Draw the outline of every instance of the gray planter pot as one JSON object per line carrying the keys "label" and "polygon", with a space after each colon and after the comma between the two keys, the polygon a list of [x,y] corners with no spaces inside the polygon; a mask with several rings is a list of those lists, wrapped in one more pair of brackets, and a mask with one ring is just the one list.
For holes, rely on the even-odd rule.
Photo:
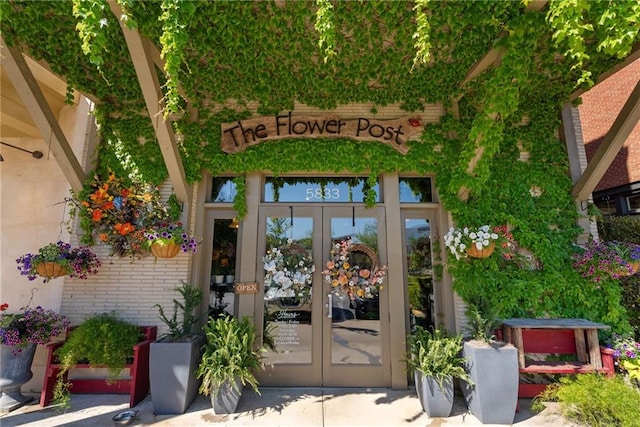
{"label": "gray planter pot", "polygon": [[517,349],[512,344],[502,344],[490,345],[484,342],[472,340],[464,343],[463,348],[463,355],[467,360],[465,367],[475,386],[470,386],[466,382],[461,381],[463,394],[469,410],[484,424],[512,424],[517,404],[518,382],[519,382]]}
{"label": "gray planter pot", "polygon": [[204,335],[192,336],[188,342],[171,342],[159,340],[150,344],[150,389],[154,413],[158,415],[169,414],[183,414],[196,397],[200,381],[196,377],[196,371],[201,358],[202,352],[201,348],[204,342]]}
{"label": "gray planter pot", "polygon": [[30,343],[20,352],[16,352],[16,347],[0,344],[0,414],[3,415],[20,407],[33,400],[33,397],[21,395],[21,386],[30,380],[33,376],[31,368],[36,349],[36,344]]}
{"label": "gray planter pot", "polygon": [[443,383],[444,388],[440,388],[438,383],[432,376],[426,376],[419,371],[415,371],[414,375],[416,390],[424,412],[430,417],[448,417],[451,413],[454,401],[454,385],[452,377],[446,378]]}
{"label": "gray planter pot", "polygon": [[216,414],[230,414],[235,412],[241,396],[243,385],[239,377],[232,381],[226,381],[217,389],[213,391],[210,396],[213,412]]}

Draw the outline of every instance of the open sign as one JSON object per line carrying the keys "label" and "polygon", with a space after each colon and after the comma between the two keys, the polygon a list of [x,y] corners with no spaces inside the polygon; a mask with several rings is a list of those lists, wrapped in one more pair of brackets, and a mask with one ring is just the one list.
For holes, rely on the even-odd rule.
{"label": "open sign", "polygon": [[237,294],[253,294],[257,293],[258,289],[258,283],[256,282],[236,282],[234,286],[234,293]]}

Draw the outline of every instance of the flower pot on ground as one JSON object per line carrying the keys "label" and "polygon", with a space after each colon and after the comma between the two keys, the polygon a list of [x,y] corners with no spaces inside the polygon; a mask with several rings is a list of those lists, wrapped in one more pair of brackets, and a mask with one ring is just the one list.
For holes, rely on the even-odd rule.
{"label": "flower pot on ground", "polygon": [[90,275],[96,274],[101,263],[97,256],[90,248],[83,246],[72,248],[71,245],[62,241],[49,244],[39,249],[37,254],[27,253],[16,260],[19,272],[30,280],[35,280],[38,276],[42,277],[44,282],[48,282],[52,278],[59,277],[67,275],[73,278],[85,279]]}
{"label": "flower pot on ground", "polygon": [[463,356],[466,360],[465,367],[472,383],[461,381],[461,387],[466,403],[471,413],[475,416],[484,424],[512,424],[516,412],[519,378],[517,349],[513,345],[495,340],[492,334],[495,326],[499,323],[491,318],[485,318],[476,307],[471,305],[467,313],[471,328],[471,339],[463,343]]}
{"label": "flower pot on ground", "polygon": [[183,228],[182,223],[179,222],[174,224],[170,223],[163,223],[146,228],[144,232],[145,244],[151,251],[156,258],[170,258],[174,257],[181,251],[186,253],[191,252],[195,253],[197,250],[197,243],[194,237],[190,236]]}
{"label": "flower pot on ground", "polygon": [[408,338],[409,349],[407,359],[408,368],[413,369],[417,395],[425,412],[430,417],[448,417],[453,407],[454,397],[454,378],[461,379],[472,385],[472,381],[463,367],[465,360],[459,356],[462,349],[462,335],[448,336],[446,331],[438,329],[431,333],[417,325],[415,330]]}
{"label": "flower pot on ground", "polygon": [[43,345],[49,342],[51,338],[62,333],[68,325],[67,318],[50,310],[46,310],[41,307],[23,309],[20,313],[6,313],[9,304],[1,304],[0,309],[0,360],[0,413],[5,414],[24,405],[34,399],[21,394],[21,386],[32,378],[31,366],[36,350],[37,344]]}
{"label": "flower pot on ground", "polygon": [[173,289],[181,296],[181,300],[173,299],[174,309],[172,318],[166,317],[163,306],[155,305],[160,313],[159,317],[169,328],[168,332],[150,345],[150,383],[153,412],[158,415],[184,413],[193,401],[198,391],[199,382],[195,375],[202,352],[201,348],[204,342],[204,337],[197,325],[195,310],[202,300],[203,292],[189,283],[184,283],[179,287]]}
{"label": "flower pot on ground", "polygon": [[250,318],[245,317],[240,321],[234,318],[222,318],[215,319],[210,318],[205,328],[205,339],[204,352],[198,368],[197,376],[203,380],[199,390],[203,395],[211,397],[213,411],[217,414],[226,414],[235,412],[244,385],[250,385],[255,392],[259,393],[257,380],[254,374],[255,371],[263,368],[262,356],[263,348],[257,346],[257,336],[253,322]]}
{"label": "flower pot on ground", "polygon": [[75,365],[85,362],[94,367],[98,366],[107,368],[108,372],[105,382],[117,379],[125,365],[133,356],[133,348],[141,339],[143,334],[138,326],[120,318],[114,313],[103,313],[90,316],[79,325],[71,329],[65,342],[56,352],[56,356],[59,360],[61,367],[54,390],[54,401],[64,407],[70,407],[70,384],[67,378],[68,371]]}

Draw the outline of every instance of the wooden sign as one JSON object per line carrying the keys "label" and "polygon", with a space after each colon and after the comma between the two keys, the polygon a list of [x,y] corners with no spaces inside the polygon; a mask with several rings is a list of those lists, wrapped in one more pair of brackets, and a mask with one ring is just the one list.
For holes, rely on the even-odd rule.
{"label": "wooden sign", "polygon": [[424,126],[418,117],[408,117],[390,120],[379,120],[370,118],[340,119],[335,116],[295,116],[290,112],[286,115],[281,115],[270,117],[262,117],[221,124],[221,150],[231,154],[240,152],[251,146],[270,140],[280,140],[290,138],[344,138],[362,141],[376,141],[389,145],[401,153],[406,154],[408,150],[407,141],[416,138],[420,135]]}
{"label": "wooden sign", "polygon": [[234,293],[237,294],[253,294],[257,293],[258,289],[258,283],[256,282],[236,282],[234,285]]}

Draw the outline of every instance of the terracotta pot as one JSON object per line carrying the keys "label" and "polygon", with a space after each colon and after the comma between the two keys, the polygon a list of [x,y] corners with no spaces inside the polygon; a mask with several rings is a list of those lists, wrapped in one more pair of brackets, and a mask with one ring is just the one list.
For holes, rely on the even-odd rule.
{"label": "terracotta pot", "polygon": [[630,268],[622,267],[613,272],[619,276],[629,276],[633,275],[637,272],[640,267],[640,261],[635,261],[633,262],[629,262]]}
{"label": "terracotta pot", "polygon": [[483,249],[479,250],[477,249],[475,245],[473,245],[467,249],[467,254],[472,258],[486,258],[490,256],[493,252],[495,249],[495,242],[490,242],[489,246],[483,247]]}
{"label": "terracotta pot", "polygon": [[180,250],[180,246],[174,243],[170,243],[165,245],[155,244],[151,245],[151,251],[155,257],[160,258],[173,258],[178,254]]}
{"label": "terracotta pot", "polygon": [[53,262],[44,262],[35,264],[35,268],[38,274],[42,277],[50,278],[54,278],[58,277],[65,276],[67,273],[66,269],[61,265],[57,263]]}

